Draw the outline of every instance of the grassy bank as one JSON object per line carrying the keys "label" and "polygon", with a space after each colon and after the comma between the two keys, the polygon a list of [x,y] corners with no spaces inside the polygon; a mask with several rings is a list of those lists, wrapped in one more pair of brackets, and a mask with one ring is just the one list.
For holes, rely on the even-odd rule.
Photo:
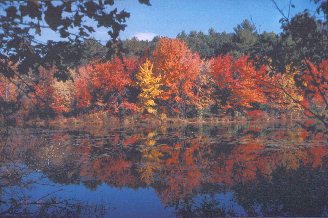
{"label": "grassy bank", "polygon": [[176,126],[193,124],[194,125],[201,125],[205,124],[208,125],[241,123],[252,122],[273,122],[278,120],[283,121],[299,120],[303,119],[300,116],[291,118],[292,117],[279,117],[281,118],[264,116],[265,117],[258,117],[257,119],[241,116],[237,117],[225,116],[217,117],[195,118],[162,117],[158,116],[150,115],[136,115],[128,116],[121,118],[112,116],[105,112],[96,112],[89,114],[85,114],[75,117],[69,117],[59,116],[52,119],[35,119],[27,121],[22,125],[41,127],[63,128],[66,129],[79,130],[83,129],[88,130],[92,128],[119,129],[119,128],[130,129],[137,127],[155,128],[162,125]]}

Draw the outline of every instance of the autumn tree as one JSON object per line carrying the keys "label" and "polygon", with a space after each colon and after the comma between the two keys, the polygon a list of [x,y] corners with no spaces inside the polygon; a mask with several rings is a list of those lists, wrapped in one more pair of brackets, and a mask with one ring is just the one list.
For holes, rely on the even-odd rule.
{"label": "autumn tree", "polygon": [[128,102],[128,87],[131,85],[132,81],[131,77],[133,72],[137,69],[137,60],[133,58],[126,58],[122,60],[118,58],[113,59],[113,60],[101,63],[91,63],[80,69],[80,76],[77,77],[75,84],[77,90],[76,95],[77,106],[81,108],[91,106],[95,108],[103,108],[115,114],[121,113],[126,110],[136,111],[137,107],[133,104]]}
{"label": "autumn tree", "polygon": [[204,61],[203,60],[201,69],[196,79],[195,92],[196,90],[197,99],[196,106],[198,113],[199,118],[203,118],[204,113],[211,105],[215,104],[215,102],[213,98],[213,94],[215,91],[214,86],[215,88],[215,82],[211,74],[210,75],[211,66],[211,62],[209,61]]}
{"label": "autumn tree", "polygon": [[183,113],[181,114],[186,117],[187,107],[194,105],[197,100],[197,96],[194,90],[196,79],[200,71],[201,63],[199,55],[191,52],[184,41],[177,39],[161,38],[158,43],[153,53],[154,67],[154,73],[156,77],[161,77],[163,88],[161,99],[167,107],[168,106],[172,113]]}
{"label": "autumn tree", "polygon": [[75,108],[76,107],[79,109],[90,107],[92,98],[89,87],[90,80],[90,76],[84,68],[79,71],[79,75],[75,78],[74,83],[74,95],[75,101],[74,99],[75,104]]}
{"label": "autumn tree", "polygon": [[267,70],[262,71],[262,75],[258,80],[268,100],[267,105],[277,110],[281,113],[288,113],[292,114],[292,112],[299,112],[303,110],[302,106],[298,102],[303,101],[303,96],[299,87],[297,87],[296,82],[294,78],[299,74],[298,70],[293,68],[289,64],[286,68],[285,72],[278,73],[274,73],[270,70],[270,66],[266,67]]}
{"label": "autumn tree", "polygon": [[309,117],[314,118],[319,121],[325,126],[327,126],[327,116],[328,100],[327,92],[328,88],[327,83],[328,67],[328,61],[324,60],[317,66],[312,62],[308,60],[304,60],[301,67],[297,67],[290,65],[285,66],[286,71],[277,73],[272,73],[272,71],[264,72],[264,76],[259,80],[268,98],[270,105],[278,109],[282,112],[293,111],[302,111]]}
{"label": "autumn tree", "polygon": [[304,109],[310,117],[313,117],[321,122],[326,129],[328,126],[328,60],[324,60],[317,66],[312,62],[308,60],[304,60],[304,70],[295,78],[298,85],[301,89],[304,97],[304,101],[298,102]]}
{"label": "autumn tree", "polygon": [[212,69],[211,73],[216,83],[219,94],[220,102],[224,109],[227,109],[241,112],[246,109],[250,109],[254,108],[258,104],[262,104],[266,103],[266,98],[264,94],[258,79],[260,76],[263,69],[257,70],[252,61],[248,56],[242,56],[236,59],[229,55],[225,56],[219,56],[213,59],[212,60]]}
{"label": "autumn tree", "polygon": [[[42,82],[34,80],[41,72],[44,68],[49,69],[53,68],[57,71],[51,75],[60,80],[66,81],[72,78],[70,74],[72,66],[76,67],[90,57],[92,54],[85,55],[83,51],[85,46],[99,28],[107,28],[107,37],[101,40],[106,40],[106,49],[95,53],[102,57],[104,53],[110,56],[115,52],[112,48],[121,41],[118,39],[119,33],[125,29],[126,25],[126,20],[131,16],[126,10],[119,10],[114,6],[115,0],[84,1],[80,0],[50,1],[33,1],[35,0],[21,1],[0,1],[0,40],[1,50],[0,75],[11,79],[14,77],[20,79],[17,89],[26,92],[20,100],[24,100],[28,95],[32,98],[38,95],[32,92],[37,91],[42,94]],[[46,31],[53,32],[59,40],[50,40],[46,41],[38,39],[43,37]],[[139,3],[151,6],[149,0],[139,0]],[[18,68],[14,71],[10,69],[13,64]],[[17,102],[15,108],[22,105],[21,102]],[[25,86],[23,90],[21,86]],[[1,107],[5,104],[1,103]]]}
{"label": "autumn tree", "polygon": [[141,65],[137,74],[136,75],[137,80],[137,84],[140,88],[141,91],[139,95],[139,99],[143,109],[144,110],[151,114],[155,114],[157,113],[156,106],[156,100],[159,96],[161,93],[160,85],[161,79],[161,77],[155,77],[153,73],[153,64],[147,59],[145,63]]}
{"label": "autumn tree", "polygon": [[[74,82],[71,80],[65,82],[56,80],[54,80],[51,85],[53,89],[53,101],[52,108],[53,108],[55,112],[60,113],[64,112],[68,112],[72,109],[74,97]],[[76,73],[72,72],[71,75],[75,74]]]}

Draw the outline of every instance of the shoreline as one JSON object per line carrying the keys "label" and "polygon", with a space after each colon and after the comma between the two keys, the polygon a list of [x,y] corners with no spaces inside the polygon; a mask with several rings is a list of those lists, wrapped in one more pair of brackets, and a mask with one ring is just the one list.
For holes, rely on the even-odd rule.
{"label": "shoreline", "polygon": [[77,117],[57,117],[53,119],[32,119],[28,121],[22,123],[17,126],[38,127],[44,128],[67,129],[78,130],[94,128],[96,126],[97,128],[116,129],[124,128],[129,129],[137,127],[154,128],[161,126],[169,126],[173,127],[189,125],[222,125],[243,124],[250,123],[254,124],[259,123],[292,122],[303,121],[307,118],[276,118],[248,119],[245,117],[239,117],[234,119],[231,117],[226,116],[224,117],[214,117],[199,119],[201,118],[180,118],[174,117],[162,119],[158,117],[154,116],[141,116],[135,115],[127,117],[120,118],[111,116],[107,116],[106,114],[88,114]]}

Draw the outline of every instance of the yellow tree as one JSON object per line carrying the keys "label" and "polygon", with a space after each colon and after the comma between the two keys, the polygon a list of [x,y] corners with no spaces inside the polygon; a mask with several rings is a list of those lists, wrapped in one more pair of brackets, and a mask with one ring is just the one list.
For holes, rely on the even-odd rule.
{"label": "yellow tree", "polygon": [[69,112],[73,103],[74,95],[74,82],[70,80],[70,81],[63,82],[63,81],[54,80],[52,83],[53,93],[53,102],[51,106],[57,112]]}
{"label": "yellow tree", "polygon": [[160,76],[156,77],[153,73],[153,64],[147,59],[145,63],[141,65],[139,71],[136,75],[137,81],[137,83],[141,90],[139,97],[141,103],[145,112],[145,109],[148,113],[152,114],[156,114],[157,110],[155,109],[156,105],[156,99],[161,93],[160,85],[161,78]]}
{"label": "yellow tree", "polygon": [[199,118],[201,118],[202,120],[204,110],[208,108],[209,108],[209,106],[215,103],[212,94],[215,90],[214,91],[214,86],[215,82],[213,78],[210,73],[211,61],[203,61],[201,70],[196,79],[196,87],[195,85],[197,96],[197,101],[196,106],[199,113]]}
{"label": "yellow tree", "polygon": [[279,86],[281,90],[280,93],[281,97],[281,101],[287,110],[298,111],[302,109],[301,105],[296,102],[301,102],[303,101],[303,97],[301,91],[296,85],[294,77],[300,72],[291,69],[290,65],[289,64],[286,68],[287,73],[281,74],[277,77],[275,81],[277,86]]}
{"label": "yellow tree", "polygon": [[259,82],[262,83],[262,86],[265,91],[267,95],[269,105],[282,111],[300,111],[303,109],[300,102],[303,102],[303,98],[302,94],[301,89],[297,87],[295,80],[295,75],[299,74],[298,70],[292,69],[290,65],[286,65],[286,71],[282,73],[276,74],[272,76],[268,75],[268,73],[264,72],[265,76],[259,79]]}

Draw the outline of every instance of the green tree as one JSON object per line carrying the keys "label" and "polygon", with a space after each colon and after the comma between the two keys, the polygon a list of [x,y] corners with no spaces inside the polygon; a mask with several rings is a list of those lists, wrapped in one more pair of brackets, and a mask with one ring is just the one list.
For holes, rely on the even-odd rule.
{"label": "green tree", "polygon": [[141,57],[148,56],[150,53],[150,48],[152,44],[152,42],[145,41],[141,41],[139,40],[135,37],[131,38],[133,39],[128,39],[123,41],[123,45],[124,55],[129,56],[134,56]]}
{"label": "green tree", "polygon": [[234,50],[233,51],[233,55],[238,57],[242,55],[245,55],[251,52],[257,41],[257,35],[255,26],[248,21],[249,20],[244,20],[241,24],[237,25],[238,26],[234,28],[234,34],[232,39],[233,43]]}

